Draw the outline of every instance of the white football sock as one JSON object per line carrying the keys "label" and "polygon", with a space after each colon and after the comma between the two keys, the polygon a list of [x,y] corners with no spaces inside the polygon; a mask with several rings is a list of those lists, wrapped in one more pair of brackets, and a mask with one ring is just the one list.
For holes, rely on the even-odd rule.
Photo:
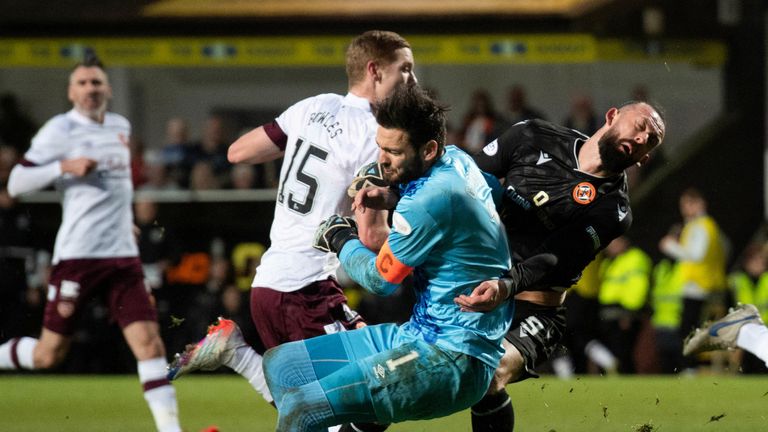
{"label": "white football sock", "polygon": [[561,379],[567,380],[573,378],[574,370],[573,363],[570,357],[566,356],[560,356],[552,359],[552,367],[557,377]]}
{"label": "white football sock", "polygon": [[[0,370],[15,370],[19,368],[14,362],[14,355],[21,369],[34,370],[34,361],[33,352],[39,340],[29,337],[13,338],[0,346]],[[14,348],[15,353],[10,350]]]}
{"label": "white football sock", "polygon": [[752,353],[765,362],[768,367],[768,328],[764,325],[752,323],[747,324],[743,325],[739,331],[736,343],[738,346]]}
{"label": "white football sock", "polygon": [[593,339],[586,344],[585,349],[585,353],[593,362],[606,371],[614,371],[617,366],[617,359],[610,351],[610,350],[597,340]]}
{"label": "white football sock", "polygon": [[263,357],[257,353],[254,349],[249,346],[242,346],[237,348],[231,361],[232,365],[228,365],[236,372],[245,378],[254,389],[260,393],[267,402],[272,403],[273,399],[266,382],[262,367],[263,361]]}
{"label": "white football sock", "polygon": [[138,375],[144,389],[144,397],[151,411],[158,431],[161,432],[181,432],[178,416],[178,407],[175,390],[166,377],[167,363],[164,358],[156,358],[137,362]]}

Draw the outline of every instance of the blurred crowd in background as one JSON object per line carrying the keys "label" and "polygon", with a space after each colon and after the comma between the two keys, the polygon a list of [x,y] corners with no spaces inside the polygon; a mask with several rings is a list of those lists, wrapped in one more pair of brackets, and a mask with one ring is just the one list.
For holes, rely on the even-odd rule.
{"label": "blurred crowd in background", "polygon": [[[679,214],[680,224],[671,227],[656,251],[642,250],[631,242],[632,232],[612,242],[585,271],[579,283],[571,289],[567,299],[568,330],[561,349],[547,368],[562,377],[588,373],[691,373],[703,368],[734,373],[766,373],[764,364],[745,352],[715,352],[693,359],[681,358],[682,340],[702,320],[719,318],[736,302],[755,304],[768,321],[768,245],[759,234],[744,250],[734,250],[708,210],[706,192],[690,188],[682,193],[679,207],[664,210]],[[174,222],[158,219],[158,203],[142,197],[135,202],[135,220],[146,279],[157,303],[163,335],[169,353],[184,351],[184,346],[205,333],[206,326],[220,315],[234,319],[243,328],[246,338],[258,348],[259,342],[250,320],[249,291],[254,272],[267,245],[254,241],[235,242],[217,237],[195,239],[195,248],[175,234]],[[17,336],[39,334],[47,288],[47,275],[51,253],[34,238],[36,222],[23,204],[10,199],[5,188],[10,171],[23,155],[39,125],[26,116],[15,94],[0,95],[0,331],[0,341]],[[133,183],[136,191],[244,189],[274,189],[277,185],[281,161],[257,166],[229,164],[226,150],[239,134],[225,115],[213,114],[205,121],[200,138],[189,137],[190,125],[182,118],[167,119],[164,143],[144,143],[140,136],[131,137]],[[517,122],[534,117],[556,121],[589,135],[604,121],[587,94],[572,95],[570,115],[564,119],[547,118],[546,110],[527,100],[524,86],[512,85],[504,99],[504,107],[496,108],[488,91],[478,88],[467,103],[461,123],[451,125],[448,143],[456,143],[472,154]],[[136,365],[116,326],[107,321],[105,307],[95,304],[74,338],[71,354],[57,372],[91,372],[118,373],[131,371]],[[341,274],[350,305],[372,323],[405,321],[410,314],[413,298],[406,288],[387,298],[373,297]],[[661,151],[643,171],[629,170],[630,190],[665,160]],[[640,84],[626,100],[647,100],[649,94]]]}

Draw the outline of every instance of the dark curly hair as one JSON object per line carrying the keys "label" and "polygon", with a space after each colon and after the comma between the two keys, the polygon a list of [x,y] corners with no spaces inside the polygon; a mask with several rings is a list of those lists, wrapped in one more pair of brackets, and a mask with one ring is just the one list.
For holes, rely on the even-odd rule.
{"label": "dark curly hair", "polygon": [[417,151],[430,140],[435,140],[438,144],[438,154],[440,154],[445,143],[446,137],[446,125],[445,114],[448,108],[432,99],[427,92],[417,84],[405,84],[397,87],[391,96],[378,104],[376,108],[376,120],[379,125],[388,129],[398,129],[407,133],[410,143]]}

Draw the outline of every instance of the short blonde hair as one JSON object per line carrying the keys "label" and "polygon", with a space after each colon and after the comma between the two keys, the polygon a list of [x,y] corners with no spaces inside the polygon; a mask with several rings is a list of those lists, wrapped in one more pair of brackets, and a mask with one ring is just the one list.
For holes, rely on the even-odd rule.
{"label": "short blonde hair", "polygon": [[349,45],[346,52],[346,71],[348,78],[349,86],[356,84],[364,79],[366,70],[366,65],[370,60],[383,65],[387,65],[395,61],[397,49],[410,48],[410,44],[401,36],[395,32],[376,30],[370,30],[356,37]]}

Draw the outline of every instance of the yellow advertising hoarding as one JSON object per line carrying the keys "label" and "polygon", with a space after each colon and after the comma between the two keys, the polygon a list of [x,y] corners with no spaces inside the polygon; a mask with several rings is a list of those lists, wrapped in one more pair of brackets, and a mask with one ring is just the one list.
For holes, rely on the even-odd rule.
{"label": "yellow advertising hoarding", "polygon": [[[0,39],[0,67],[70,67],[89,50],[96,52],[104,63],[112,67],[214,67],[219,66],[278,67],[326,66],[343,64],[345,50],[351,36],[245,37],[112,38]],[[648,42],[621,40],[599,40],[589,35],[533,35],[495,34],[491,35],[428,35],[406,36],[412,45],[415,56],[421,65],[450,64],[503,64],[590,63],[605,61],[656,61],[685,62],[717,66],[723,64],[727,54],[724,44],[716,41],[676,41]]]}

